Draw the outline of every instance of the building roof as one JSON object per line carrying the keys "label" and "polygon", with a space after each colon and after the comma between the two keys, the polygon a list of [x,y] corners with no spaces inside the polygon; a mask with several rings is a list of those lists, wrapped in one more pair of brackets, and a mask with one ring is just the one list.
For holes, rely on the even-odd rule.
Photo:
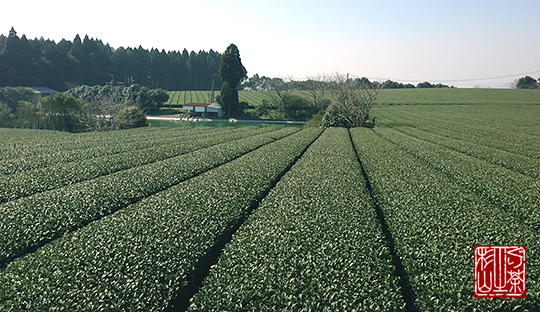
{"label": "building roof", "polygon": [[[49,94],[58,93],[58,91],[52,89],[47,87],[25,87],[30,89],[36,94]],[[4,87],[0,87],[0,91],[6,88]]]}
{"label": "building roof", "polygon": [[193,103],[188,103],[183,105],[185,108],[185,106],[202,107],[207,107],[216,109],[220,109],[221,107],[221,106],[215,103],[195,103],[191,102]]}
{"label": "building roof", "polygon": [[27,87],[30,89],[35,93],[44,94],[49,94],[58,93],[58,91],[52,89],[47,87]]}
{"label": "building roof", "polygon": [[207,107],[211,105],[213,103],[200,103],[193,102],[189,103],[183,105],[185,106],[190,106],[205,107],[205,106]]}

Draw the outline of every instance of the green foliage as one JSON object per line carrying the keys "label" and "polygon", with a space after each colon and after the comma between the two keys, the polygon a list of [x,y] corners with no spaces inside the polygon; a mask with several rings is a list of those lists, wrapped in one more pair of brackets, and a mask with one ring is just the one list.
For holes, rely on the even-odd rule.
{"label": "green foliage", "polygon": [[43,77],[47,78],[44,82],[47,86],[57,90],[64,91],[74,86],[88,84],[102,84],[111,80],[111,73],[126,85],[137,83],[148,88],[161,88],[171,90],[210,90],[214,84],[219,90],[222,81],[217,77],[221,54],[215,51],[167,51],[154,49],[148,50],[141,47],[125,47],[114,48],[98,39],[77,36],[71,41],[63,39],[57,42],[47,39],[47,33],[41,38],[29,40],[24,36],[20,37],[14,32],[7,38],[0,34],[0,86],[13,85],[32,86]]}
{"label": "green foliage", "polygon": [[169,100],[169,94],[163,90],[159,89],[149,89],[145,87],[137,84],[133,84],[128,86],[116,86],[112,89],[111,86],[89,86],[85,85],[70,89],[66,93],[89,102],[106,102],[110,105],[115,105],[120,107],[129,106],[135,106],[144,111],[151,110],[157,110],[163,106],[163,104]]}
{"label": "green foliage", "polygon": [[298,120],[304,119],[304,120],[309,118],[318,111],[317,107],[304,97],[298,95],[290,94],[284,94],[281,99],[278,103],[278,109],[279,111],[285,119],[294,119]]}
{"label": "green foliage", "polygon": [[[219,145],[195,151],[191,153],[140,166],[69,186],[7,202],[2,205],[0,232],[0,265],[15,257],[25,254],[29,250],[40,246],[52,239],[74,230],[139,200],[175,185],[189,178],[227,162],[274,140],[265,134],[239,141],[232,141],[239,135],[232,132],[228,135],[206,138],[198,142],[199,146],[206,144],[227,141]],[[292,128],[280,130],[281,136],[287,135],[299,130]],[[7,220],[22,220],[16,223]],[[49,175],[49,178],[55,179],[55,175]]]}
{"label": "green foliage", "polygon": [[247,78],[247,71],[241,62],[240,54],[238,49],[235,44],[230,44],[222,56],[221,62],[219,68],[219,75],[223,82],[227,82],[231,87],[235,89],[243,80]]}
{"label": "green foliage", "polygon": [[322,110],[320,111],[314,115],[306,122],[305,127],[321,127],[323,126],[323,122],[322,121],[325,114],[326,113],[325,110]]}
{"label": "green foliage", "polygon": [[327,129],[310,147],[303,156],[286,174],[234,236],[216,265],[212,267],[202,287],[192,300],[189,311],[233,311],[237,310],[256,311],[332,311],[401,311],[404,305],[386,242],[366,188],[359,162],[353,149],[346,128]]}
{"label": "green foliage", "polygon": [[141,127],[145,127],[150,126],[148,122],[145,115],[135,106],[128,106],[123,108],[118,112],[114,116],[115,127],[118,129],[128,129]]}
{"label": "green foliage", "polygon": [[238,48],[234,44],[230,44],[227,48],[222,57],[219,69],[219,75],[223,82],[220,94],[220,98],[225,110],[229,116],[237,114],[239,111],[239,106],[237,86],[247,77],[247,72],[244,66],[242,65]]}
{"label": "green foliage", "polygon": [[[193,129],[144,128],[120,131],[74,134],[55,131],[0,128],[0,251],[3,264],[0,274],[0,309],[11,311],[60,310],[175,310],[174,303],[189,299],[193,282],[205,276],[206,263],[224,251],[192,301],[191,310],[401,310],[404,299],[422,311],[538,311],[540,306],[539,207],[540,129],[537,125],[540,108],[536,90],[416,89],[408,90],[385,90],[386,100],[395,104],[429,103],[456,103],[469,105],[382,105],[372,116],[377,116],[377,127],[350,129],[351,142],[346,129],[308,129]],[[497,300],[473,298],[473,244],[527,244],[527,298]],[[404,280],[410,282],[411,293],[399,289]],[[404,271],[395,272],[394,263],[401,263]],[[370,182],[368,190],[362,168]]]}
{"label": "green foliage", "polygon": [[405,84],[397,82],[390,80],[388,80],[384,82],[384,89],[400,89],[407,88],[407,89],[411,88],[415,88],[415,86],[414,85],[409,83]]}
{"label": "green foliage", "polygon": [[[315,138],[321,130],[304,131],[260,148],[255,151],[170,189],[157,194],[63,237],[42,248],[37,252],[11,262],[0,274],[0,300],[4,306],[20,310],[53,309],[62,311],[83,310],[164,310],[176,295],[183,293],[199,262],[218,239],[247,212],[249,206],[256,201],[267,191],[286,169]],[[245,144],[252,145],[254,140],[246,140],[233,145],[239,148]],[[194,163],[185,160],[186,167]],[[281,131],[291,133],[290,128]],[[260,165],[252,166],[255,161]]]}
{"label": "green foliage", "polygon": [[[537,93],[532,90],[498,89],[458,88],[403,88],[401,89],[383,89],[380,94],[380,104],[443,104],[540,104],[540,100]],[[239,101],[245,101],[256,108],[261,105],[263,100],[271,100],[267,91],[239,91]],[[182,105],[196,100],[192,100],[194,91],[174,91],[169,93],[172,100],[164,105]],[[302,96],[306,96],[306,91],[293,91],[292,94]],[[202,91],[207,99],[211,91]],[[327,92],[324,99],[330,100],[330,94]]]}
{"label": "green foliage", "polygon": [[325,127],[347,127],[348,123],[344,116],[344,115],[340,110],[337,105],[333,105],[331,104],[326,110],[323,116],[322,121],[322,126]]}
{"label": "green foliage", "polygon": [[[0,174],[9,175],[15,174],[25,171],[49,167],[64,163],[76,162],[109,155],[129,152],[146,148],[155,148],[164,141],[157,141],[154,136],[158,135],[155,129],[144,129],[144,132],[140,131],[135,135],[130,131],[114,132],[114,134],[94,133],[90,135],[71,135],[67,137],[60,132],[55,132],[56,136],[47,131],[26,131],[22,130],[6,132],[10,135],[2,138],[2,143],[6,144],[3,151],[0,155]],[[161,135],[175,137],[179,136],[174,132],[160,131]],[[29,139],[35,136],[35,141]]]}
{"label": "green foliage", "polygon": [[[531,173],[535,178],[527,176],[509,169],[504,168],[490,162],[497,162],[481,146],[477,147],[473,144],[469,145],[468,153],[475,153],[482,157],[487,158],[487,161],[441,146],[445,143],[445,139],[437,140],[436,144],[424,141],[399,132],[387,129],[376,129],[380,134],[409,152],[450,176],[465,187],[469,188],[484,196],[486,200],[503,208],[508,214],[512,214],[524,224],[537,231],[540,231],[540,183],[536,178],[540,174],[539,163],[536,159],[529,160],[525,158],[506,153],[509,162],[515,163],[511,167],[528,167]],[[440,154],[446,155],[441,159]],[[491,152],[496,154],[496,150]]]}
{"label": "green foliage", "polygon": [[12,108],[2,102],[0,102],[0,127],[9,127],[12,125],[14,116],[12,113]]}
{"label": "green foliage", "polygon": [[[157,132],[150,131],[146,132],[139,131],[130,135],[124,132],[116,132],[104,142],[102,137],[86,137],[82,141],[64,138],[63,141],[69,142],[71,150],[66,146],[50,141],[46,149],[32,144],[30,148],[20,144],[28,138],[18,138],[19,147],[7,153],[7,157],[0,162],[0,174],[7,174],[0,182],[0,203],[96,178],[105,175],[184,154],[220,141],[207,140],[209,136],[216,136],[215,132],[196,129],[185,131],[168,131],[164,130]],[[195,140],[188,141],[181,139],[187,136],[196,136]],[[121,140],[122,144],[107,144],[112,140]],[[228,131],[223,131],[224,137],[229,138]],[[154,152],[158,145],[160,149],[159,153]],[[51,157],[44,156],[43,153],[50,153]],[[250,131],[246,131],[244,135],[249,135]]]}
{"label": "green foliage", "polygon": [[20,101],[35,102],[35,95],[31,89],[24,87],[8,87],[3,88],[0,92],[0,101],[7,105],[14,111],[15,111]]}
{"label": "green foliage", "polygon": [[416,88],[412,89],[385,89],[381,91],[380,104],[428,104],[432,105],[443,104],[487,104],[491,105],[496,104],[540,104],[540,98],[537,93],[533,90],[498,89],[460,88]]}
{"label": "green foliage", "polygon": [[[540,258],[533,252],[527,254],[527,299],[485,300],[473,298],[474,289],[472,267],[473,246],[485,244],[501,245],[508,244],[527,244],[527,250],[537,250],[538,246],[537,232],[523,224],[520,219],[500,207],[494,206],[480,194],[439,170],[443,165],[447,170],[455,171],[455,159],[449,165],[444,162],[451,150],[441,151],[436,159],[442,165],[436,167],[410,154],[410,150],[404,150],[372,130],[363,128],[351,129],[352,138],[371,184],[375,195],[394,238],[396,251],[400,257],[416,297],[416,304],[420,311],[430,311],[455,310],[510,311],[519,305],[531,311],[538,309],[540,303],[537,296]],[[485,177],[484,183],[495,182],[498,178]],[[389,130],[385,134],[394,132]]]}
{"label": "green foliage", "polygon": [[238,105],[238,93],[235,88],[231,87],[228,82],[224,82],[221,89],[217,102],[222,105],[223,110],[225,115],[226,113],[229,117],[236,113],[236,109]]}
{"label": "green foliage", "polygon": [[36,105],[26,101],[19,101],[16,111],[17,120],[15,125],[20,128],[24,128],[35,129],[39,128],[39,117]]}
{"label": "green foliage", "polygon": [[[540,128],[534,126],[540,113],[540,105],[521,104],[521,105],[496,104],[492,105],[403,105],[381,106],[377,112],[377,125],[389,127],[408,126],[460,140],[486,146],[531,158],[540,158],[540,139]],[[507,90],[513,93],[537,93],[533,90]]]}
{"label": "green foliage", "polygon": [[437,84],[432,84],[429,82],[425,81],[425,82],[418,83],[416,87],[419,88],[450,88],[448,87],[450,86],[439,83]]}
{"label": "green foliage", "polygon": [[538,89],[539,87],[539,82],[537,82],[537,80],[529,76],[524,76],[526,77],[523,77],[518,80],[516,85],[517,89]]}
{"label": "green foliage", "polygon": [[56,93],[41,99],[38,105],[38,109],[40,110],[40,125],[43,129],[67,131],[72,132],[78,131],[81,128],[75,116],[82,106],[82,102],[69,94],[60,93]]}

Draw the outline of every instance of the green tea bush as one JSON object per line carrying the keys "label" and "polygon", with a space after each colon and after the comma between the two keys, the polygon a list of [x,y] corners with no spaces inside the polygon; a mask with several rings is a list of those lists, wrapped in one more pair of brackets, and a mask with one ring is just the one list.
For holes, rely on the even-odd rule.
{"label": "green tea bush", "polygon": [[[1,205],[0,224],[0,264],[3,264],[64,234],[84,226],[93,221],[120,209],[143,198],[168,188],[196,175],[232,160],[274,140],[264,134],[256,136],[225,143],[172,158],[122,171],[109,175],[58,189],[21,198]],[[298,131],[298,129],[287,128],[277,131],[285,136]]]}
{"label": "green tea bush", "polygon": [[416,138],[449,148],[458,152],[482,159],[488,162],[502,166],[506,168],[529,176],[540,180],[540,159],[529,157],[487,146],[478,143],[474,143],[445,136],[421,130],[408,127],[399,127],[394,129]]}
{"label": "green tea bush", "polygon": [[105,175],[169,158],[228,141],[268,132],[271,128],[253,128],[242,131],[230,130],[224,130],[219,132],[213,131],[198,132],[184,131],[182,137],[162,138],[158,147],[154,146],[132,150],[125,152],[77,161],[67,162],[52,166],[17,173],[9,175],[0,180],[0,203],[5,202],[36,193],[54,189],[92,179]]}
{"label": "green tea bush", "polygon": [[211,268],[209,276],[204,280],[202,288],[191,301],[190,311],[375,311],[401,311],[405,305],[398,284],[388,245],[378,219],[347,130],[343,128],[331,128],[326,130],[272,190],[253,214],[234,236],[216,265]]}
{"label": "green tea bush", "polygon": [[[7,311],[27,310],[86,311],[125,310],[132,311],[161,311],[168,307],[177,295],[182,295],[201,261],[218,240],[246,215],[251,207],[268,191],[287,169],[319,134],[321,129],[304,130],[267,145],[225,164],[114,213],[50,243],[31,254],[13,261],[4,269],[0,271],[0,307]],[[193,166],[197,158],[191,158],[187,163]],[[244,139],[245,145],[255,139]]]}
{"label": "green tea bush", "polygon": [[[71,136],[61,138],[50,131],[34,130],[27,135],[17,136],[18,140],[4,147],[6,158],[0,161],[0,174],[7,175],[68,162],[77,161],[151,147],[155,147],[175,139],[179,140],[184,135],[182,131],[163,130],[159,131],[143,129],[116,131],[107,136],[100,132],[76,134],[70,134]],[[44,139],[43,142],[32,142],[29,137],[36,134]],[[202,133],[209,130],[188,130],[186,133]]]}
{"label": "green tea bush", "polygon": [[417,139],[389,129],[376,129],[379,133],[432,166],[447,174],[465,187],[473,190],[487,201],[501,207],[516,219],[530,227],[536,231],[540,231],[540,181],[536,179],[491,163],[432,143]]}
{"label": "green tea bush", "polygon": [[[420,311],[522,311],[526,309],[532,311],[540,309],[540,286],[538,282],[540,265],[538,234],[524,226],[505,211],[489,204],[475,193],[382,137],[373,130],[365,129],[353,129],[351,132],[354,143],[372,186],[374,194],[384,214],[395,241],[396,252],[400,257],[416,297],[416,303]],[[527,245],[527,299],[477,299],[473,297],[474,265],[473,245]]]}

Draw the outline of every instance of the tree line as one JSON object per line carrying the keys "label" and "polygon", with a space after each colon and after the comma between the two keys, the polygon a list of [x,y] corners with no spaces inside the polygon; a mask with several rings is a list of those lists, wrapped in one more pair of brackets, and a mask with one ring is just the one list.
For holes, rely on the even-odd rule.
{"label": "tree line", "polygon": [[121,47],[116,49],[98,39],[89,38],[87,34],[82,40],[78,34],[72,41],[63,39],[58,42],[44,38],[29,40],[23,34],[20,38],[12,27],[8,36],[0,35],[0,86],[46,86],[61,92],[80,85],[102,85],[111,80],[111,75],[126,85],[137,84],[153,89],[158,88],[169,90],[211,90],[214,86],[218,91],[223,83],[218,74],[222,54],[212,50],[208,51],[189,52],[185,49],[181,51],[166,51],[153,48],[149,50],[142,48]]}
{"label": "tree line", "polygon": [[[322,77],[312,77],[306,80],[295,80],[291,78],[272,78],[256,74],[243,82],[241,86],[242,90],[249,91],[269,91],[277,85],[287,85],[287,89],[298,91],[307,91],[313,89],[314,85],[318,85],[323,81]],[[419,83],[415,85],[409,83],[405,84],[391,80],[387,80],[383,82],[377,81],[371,81],[365,77],[360,78],[349,78],[357,84],[374,88],[391,89],[420,88],[454,88],[454,86],[450,86],[440,83],[434,84],[427,81]]]}

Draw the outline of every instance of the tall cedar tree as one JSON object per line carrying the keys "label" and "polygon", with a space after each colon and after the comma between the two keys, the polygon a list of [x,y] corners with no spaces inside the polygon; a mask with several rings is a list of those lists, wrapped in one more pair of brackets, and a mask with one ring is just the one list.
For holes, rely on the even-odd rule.
{"label": "tall cedar tree", "polygon": [[228,112],[229,117],[233,114],[237,113],[239,105],[238,100],[238,93],[237,88],[242,81],[247,78],[247,72],[244,66],[242,65],[238,48],[234,44],[230,44],[223,55],[221,61],[219,69],[219,74],[224,83],[223,83],[221,91],[221,100],[224,107],[224,110]]}

